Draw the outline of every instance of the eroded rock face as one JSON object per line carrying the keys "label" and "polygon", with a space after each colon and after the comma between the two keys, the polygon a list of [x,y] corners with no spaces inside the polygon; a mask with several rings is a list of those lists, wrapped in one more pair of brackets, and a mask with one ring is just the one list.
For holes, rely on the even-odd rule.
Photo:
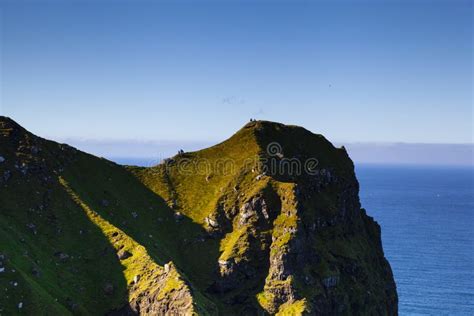
{"label": "eroded rock face", "polygon": [[[298,185],[299,190],[292,191],[292,197],[285,199],[292,202],[284,206],[280,216],[283,220],[274,222],[273,237],[270,253],[270,266],[261,301],[268,313],[275,313],[286,303],[304,299],[306,303],[305,309],[306,313],[317,315],[371,313],[386,315],[396,315],[398,302],[395,285],[390,267],[383,254],[380,238],[380,227],[360,207],[358,196],[358,185],[355,179],[334,178],[330,181],[315,184],[315,179],[304,179]],[[318,205],[319,199],[323,199],[327,190],[333,190],[336,196],[331,214]],[[293,207],[295,208],[287,211],[283,209]]]}
{"label": "eroded rock face", "polygon": [[173,263],[164,264],[164,269],[152,271],[153,275],[147,275],[146,284],[142,284],[140,278],[137,278],[129,289],[129,295],[130,299],[129,303],[119,309],[109,312],[108,315],[193,315],[203,313],[197,306],[191,290],[187,281],[185,281],[177,270]]}
{"label": "eroded rock face", "polygon": [[[5,159],[0,164],[0,188],[18,202],[25,202],[25,207],[18,208],[11,202],[7,218],[15,218],[16,231],[21,232],[21,245],[36,242],[48,231],[48,243],[42,247],[25,248],[15,257],[26,258],[24,250],[45,252],[52,257],[51,264],[29,261],[35,284],[43,285],[44,276],[81,273],[82,279],[96,268],[106,273],[112,263],[118,275],[98,276],[90,288],[96,287],[106,302],[114,302],[107,311],[122,305],[110,314],[131,315],[208,315],[229,314],[256,315],[280,313],[284,315],[397,315],[397,293],[390,266],[384,256],[380,236],[380,227],[361,207],[358,196],[359,186],[354,173],[354,167],[345,150],[335,148],[320,135],[315,135],[303,129],[274,123],[254,122],[244,128],[235,140],[231,139],[223,146],[200,152],[196,159],[204,158],[211,160],[216,156],[243,160],[248,157],[244,149],[252,144],[256,156],[281,166],[285,158],[295,162],[317,157],[319,165],[310,173],[292,173],[286,166],[283,173],[242,165],[235,175],[221,178],[218,173],[206,177],[186,178],[176,170],[181,158],[194,159],[192,153],[181,154],[163,166],[130,171],[106,161],[79,152],[71,147],[43,140],[27,132],[11,120],[3,118],[0,122],[0,155]],[[91,300],[86,292],[81,290],[73,300],[66,294],[58,304],[72,312],[109,307]],[[50,246],[49,241],[66,234],[74,247]],[[283,150],[271,156],[264,152],[270,142],[278,142]],[[113,226],[100,231],[89,223],[93,217],[95,225],[106,225],[98,219],[98,213]],[[25,201],[15,196],[16,188],[24,188],[31,200]],[[5,260],[0,259],[0,273],[4,275],[12,273]],[[32,313],[30,300],[22,300],[23,311]],[[61,180],[62,175],[72,180],[70,189]],[[76,253],[83,240],[90,240],[80,253]],[[105,170],[105,176],[88,178],[97,174],[99,170]],[[134,199],[127,198],[136,189],[140,191]],[[84,213],[97,213],[84,220]],[[160,211],[148,207],[161,204]],[[105,235],[107,242],[97,243]],[[119,304],[114,298],[121,296]],[[80,226],[73,226],[81,219]]]}
{"label": "eroded rock face", "polygon": [[[275,196],[259,195],[242,204],[233,221],[233,229],[224,240],[224,247],[234,247],[230,254],[226,249],[218,262],[219,277],[213,290],[224,293],[235,291],[250,281],[260,277],[263,283],[263,291],[258,295],[262,308],[271,314],[276,313],[286,305],[305,300],[305,313],[316,315],[354,313],[375,313],[385,315],[397,315],[397,297],[395,285],[390,267],[384,257],[380,240],[380,227],[360,207],[358,199],[358,185],[354,176],[352,184],[333,176],[331,181],[317,184],[315,179],[302,179],[313,184],[302,183],[288,185],[291,189],[285,191],[275,192]],[[326,194],[325,190],[333,190],[338,193],[332,204],[333,210],[329,215],[322,206],[318,206],[318,201]],[[280,199],[279,203],[273,203],[273,209],[267,206],[266,198],[271,200],[276,198]],[[355,291],[363,294],[354,296]]]}
{"label": "eroded rock face", "polygon": [[[219,261],[218,290],[229,294],[252,281],[252,273],[258,276],[264,273],[263,290],[256,295],[262,309],[271,314],[282,312],[293,305],[301,307],[301,313],[313,315],[364,314],[395,315],[399,312],[396,288],[390,266],[384,256],[381,243],[380,227],[361,207],[358,196],[359,188],[352,163],[344,149],[330,148],[333,161],[339,160],[337,164],[330,160],[310,174],[267,174],[270,186],[235,207],[240,210],[233,218],[233,227],[223,240],[224,250]],[[309,157],[311,153],[302,153],[299,158]],[[232,246],[233,252],[228,251]]]}
{"label": "eroded rock face", "polygon": [[[138,314],[143,315],[191,315],[196,312],[194,305],[194,300],[188,285],[183,280],[172,263],[167,263],[165,272],[155,277],[153,287],[146,289],[140,289],[139,281],[131,290],[131,295],[133,298],[130,303],[131,310]],[[138,292],[135,298],[134,292]]]}

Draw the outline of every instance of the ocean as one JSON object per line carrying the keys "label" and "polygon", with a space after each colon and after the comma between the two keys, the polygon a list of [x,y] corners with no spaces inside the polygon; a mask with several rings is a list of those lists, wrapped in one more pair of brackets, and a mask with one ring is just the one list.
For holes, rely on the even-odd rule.
{"label": "ocean", "polygon": [[369,215],[374,217],[381,226],[384,251],[392,267],[399,296],[399,315],[474,315],[474,200],[473,193],[474,168],[445,167],[384,166],[370,165],[361,165],[355,168],[360,185],[360,194],[361,202]]}
{"label": "ocean", "polygon": [[[399,315],[474,315],[474,167],[429,167],[398,165],[356,165],[356,172],[360,185],[360,196],[362,205],[367,211],[381,226],[384,251],[391,265],[397,286],[399,298]],[[122,158],[114,160],[119,163],[149,166],[157,162],[150,159],[131,159]]]}

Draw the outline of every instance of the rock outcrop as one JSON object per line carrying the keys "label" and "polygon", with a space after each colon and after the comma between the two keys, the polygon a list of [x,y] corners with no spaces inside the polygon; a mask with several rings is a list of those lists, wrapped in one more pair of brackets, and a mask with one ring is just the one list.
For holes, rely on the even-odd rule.
{"label": "rock outcrop", "polygon": [[33,135],[8,118],[0,117],[0,289],[5,293],[0,300],[0,314],[24,313],[141,315],[214,315],[223,314],[262,315],[269,314],[292,315],[396,315],[398,302],[396,288],[390,266],[383,254],[379,226],[361,206],[358,195],[359,187],[352,162],[344,148],[336,148],[323,137],[298,127],[263,121],[252,121],[226,141],[210,148],[191,153],[182,152],[153,168],[125,167],[87,154],[66,145],[48,141]]}
{"label": "rock outcrop", "polygon": [[[226,142],[196,153],[183,153],[173,158],[173,165],[163,165],[150,169],[133,170],[143,182],[158,194],[166,196],[170,190],[169,184],[173,183],[173,197],[180,206],[180,212],[203,224],[212,239],[220,242],[219,255],[216,259],[215,277],[207,292],[221,300],[232,313],[298,313],[319,315],[336,314],[365,314],[396,315],[398,302],[396,288],[390,267],[383,254],[379,226],[361,207],[358,195],[359,186],[355,176],[353,164],[344,148],[336,148],[320,135],[316,135],[302,128],[264,121],[252,121]],[[207,166],[205,182],[197,172],[182,173],[184,161],[198,164],[203,163]],[[161,180],[160,174],[166,174],[166,183]],[[227,161],[232,168],[222,168]]]}

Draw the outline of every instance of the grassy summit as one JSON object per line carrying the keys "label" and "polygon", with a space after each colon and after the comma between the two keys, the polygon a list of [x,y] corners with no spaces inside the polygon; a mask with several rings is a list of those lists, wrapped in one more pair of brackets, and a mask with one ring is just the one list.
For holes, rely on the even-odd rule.
{"label": "grassy summit", "polygon": [[340,313],[396,314],[396,293],[389,265],[383,256],[378,225],[360,209],[353,165],[344,149],[335,148],[323,137],[299,127],[264,121],[250,122],[229,139],[210,148],[190,153],[181,153],[152,168],[124,167],[64,145],[42,139],[29,133],[10,119],[0,116],[0,289],[6,293],[0,300],[0,314],[86,314],[125,313],[156,314],[277,314],[284,315]]}

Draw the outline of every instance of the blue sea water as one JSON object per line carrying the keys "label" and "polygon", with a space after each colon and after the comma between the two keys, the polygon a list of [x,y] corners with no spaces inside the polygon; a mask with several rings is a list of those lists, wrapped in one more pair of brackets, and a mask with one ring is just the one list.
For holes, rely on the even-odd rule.
{"label": "blue sea water", "polygon": [[[474,167],[436,167],[369,165],[357,165],[356,172],[360,185],[360,196],[362,205],[367,211],[381,226],[384,251],[392,267],[399,296],[399,315],[474,315]],[[133,159],[121,158],[115,160],[119,163],[149,166],[156,163],[149,159]]]}
{"label": "blue sea water", "polygon": [[441,167],[388,166],[362,165],[355,168],[360,184],[360,194],[362,206],[381,224],[384,251],[392,267],[398,290],[400,315],[474,315],[474,200],[473,193],[474,168]]}

